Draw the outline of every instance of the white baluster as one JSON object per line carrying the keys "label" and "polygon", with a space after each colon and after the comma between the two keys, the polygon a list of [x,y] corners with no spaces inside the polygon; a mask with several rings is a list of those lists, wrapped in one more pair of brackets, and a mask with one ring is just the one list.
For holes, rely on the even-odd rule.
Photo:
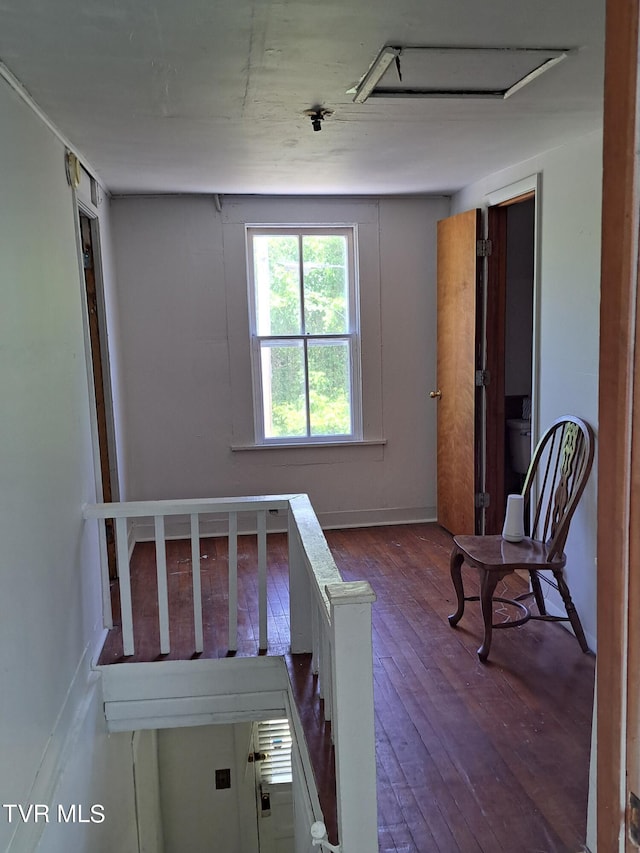
{"label": "white baluster", "polygon": [[[331,721],[333,717],[332,667],[331,662],[332,656],[331,641],[325,621],[321,619],[320,654],[319,687],[319,693],[324,702],[324,717],[327,722]],[[332,731],[332,741],[334,736]]]}
{"label": "white baluster", "polygon": [[267,634],[267,561],[266,538],[266,511],[262,510],[257,513],[258,567],[258,594],[259,616],[259,649],[266,652],[268,643]]}
{"label": "white baluster", "polygon": [[117,557],[119,581],[120,602],[123,644],[123,655],[129,656],[134,654],[133,620],[132,614],[131,588],[128,541],[127,519],[119,516],[116,520]]}
{"label": "white baluster", "polygon": [[237,610],[237,603],[238,595],[237,588],[238,584],[237,573],[237,512],[229,512],[228,554],[229,617],[229,636],[228,643],[229,651],[236,652],[238,645]]}
{"label": "white baluster", "polygon": [[[320,664],[319,660],[320,656],[320,616],[317,604],[314,599],[311,602],[312,655],[311,667],[313,674],[318,675]],[[310,589],[308,594],[311,594]]]}
{"label": "white baluster", "polygon": [[203,651],[203,628],[202,607],[201,584],[201,565],[200,548],[199,525],[199,517],[197,513],[191,514],[191,542],[192,564],[193,603],[194,613],[195,652],[199,653]]}
{"label": "white baluster", "polygon": [[156,560],[159,617],[160,639],[160,648],[161,654],[168,654],[170,651],[169,628],[168,592],[167,581],[166,550],[164,516],[154,516],[155,534]]}
{"label": "white baluster", "polygon": [[102,592],[103,616],[103,624],[105,628],[113,629],[113,619],[111,595],[111,582],[109,574],[109,564],[107,540],[107,519],[99,520],[99,542]]}

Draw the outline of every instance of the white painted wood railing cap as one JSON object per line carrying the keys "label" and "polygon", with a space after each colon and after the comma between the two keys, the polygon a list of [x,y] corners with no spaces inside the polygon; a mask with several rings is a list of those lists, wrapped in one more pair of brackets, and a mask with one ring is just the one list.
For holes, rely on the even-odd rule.
{"label": "white painted wood railing cap", "polygon": [[329,602],[333,605],[365,603],[371,603],[375,601],[377,597],[373,589],[368,581],[354,581],[331,584],[326,584],[325,589]]}

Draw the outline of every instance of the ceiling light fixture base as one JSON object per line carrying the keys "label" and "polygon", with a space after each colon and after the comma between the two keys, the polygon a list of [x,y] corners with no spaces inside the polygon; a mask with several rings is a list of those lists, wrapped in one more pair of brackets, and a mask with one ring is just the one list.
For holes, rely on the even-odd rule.
{"label": "ceiling light fixture base", "polygon": [[322,122],[333,114],[333,111],[319,106],[316,106],[304,111],[304,115],[308,116],[311,121],[313,130],[316,132],[322,130]]}

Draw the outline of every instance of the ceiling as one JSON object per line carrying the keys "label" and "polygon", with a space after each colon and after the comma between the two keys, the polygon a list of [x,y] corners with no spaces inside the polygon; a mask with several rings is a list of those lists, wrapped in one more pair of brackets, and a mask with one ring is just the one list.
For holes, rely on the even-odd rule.
{"label": "ceiling", "polygon": [[[0,58],[64,135],[92,165],[107,188],[114,193],[191,192],[282,194],[367,194],[450,193],[480,177],[601,127],[605,0],[315,0],[0,0]],[[347,91],[359,82],[384,44],[399,45],[573,48],[568,58],[506,100],[412,99],[371,98],[359,105]],[[318,104],[334,112],[316,133],[304,111]]]}

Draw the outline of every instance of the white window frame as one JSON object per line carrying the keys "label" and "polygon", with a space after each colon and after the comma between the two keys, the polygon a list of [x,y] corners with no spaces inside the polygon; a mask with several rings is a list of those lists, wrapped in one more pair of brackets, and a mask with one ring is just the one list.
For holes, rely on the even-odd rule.
{"label": "white window frame", "polygon": [[[363,441],[362,411],[362,385],[360,347],[360,318],[357,240],[357,225],[249,225],[245,226],[246,236],[249,321],[251,348],[255,444],[265,446],[336,444]],[[306,235],[344,236],[347,241],[347,260],[349,319],[349,328],[343,333],[326,335],[302,333],[297,335],[257,335],[257,309],[253,238],[259,235],[287,235],[296,236],[300,239]],[[305,376],[307,383],[307,424],[310,432],[310,423],[307,366],[307,346],[309,342],[320,340],[348,341],[350,354],[350,393],[352,430],[349,434],[327,435],[316,435],[269,437],[265,435],[265,420],[261,352],[261,342],[270,341],[303,341],[305,357]],[[300,252],[300,282],[302,282],[302,252]]]}

